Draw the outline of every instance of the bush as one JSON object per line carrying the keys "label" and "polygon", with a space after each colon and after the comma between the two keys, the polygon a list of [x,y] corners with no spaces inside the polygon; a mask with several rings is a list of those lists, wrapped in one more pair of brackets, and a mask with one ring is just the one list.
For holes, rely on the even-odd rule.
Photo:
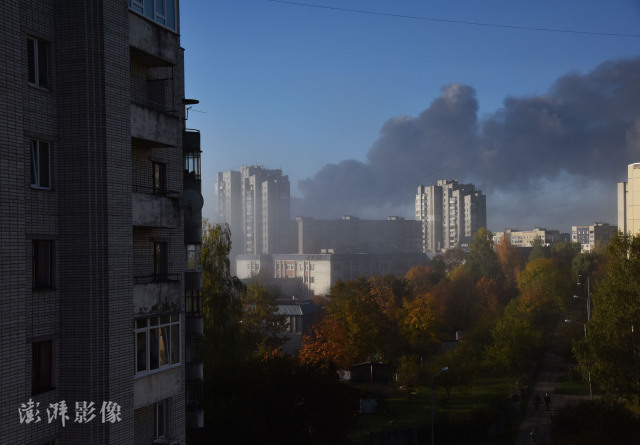
{"label": "bush", "polygon": [[598,399],[580,403],[576,406],[567,406],[561,409],[552,417],[550,433],[552,444],[573,445],[600,445],[630,443],[640,443],[640,418],[633,412],[621,404],[615,402]]}

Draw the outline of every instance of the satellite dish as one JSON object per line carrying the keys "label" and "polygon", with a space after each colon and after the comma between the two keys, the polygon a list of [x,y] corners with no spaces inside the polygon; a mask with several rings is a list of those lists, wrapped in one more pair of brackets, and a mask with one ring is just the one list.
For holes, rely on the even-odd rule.
{"label": "satellite dish", "polygon": [[183,210],[191,210],[189,211],[200,210],[203,206],[204,202],[203,198],[201,194],[195,190],[191,189],[187,189],[180,194],[179,201],[180,208]]}

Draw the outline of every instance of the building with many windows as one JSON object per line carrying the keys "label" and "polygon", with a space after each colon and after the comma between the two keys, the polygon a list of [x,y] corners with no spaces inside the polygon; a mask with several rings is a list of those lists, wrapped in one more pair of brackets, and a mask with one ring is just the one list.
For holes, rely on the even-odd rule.
{"label": "building with many windows", "polygon": [[532,247],[535,240],[540,239],[543,245],[550,246],[556,243],[569,241],[569,234],[565,233],[561,233],[557,230],[542,228],[535,228],[531,230],[525,230],[507,229],[502,232],[496,232],[493,237],[494,245],[500,242],[501,239],[506,236],[514,247],[527,248]]}
{"label": "building with many windows", "polygon": [[415,220],[422,222],[422,252],[427,253],[445,251],[449,249],[465,247],[472,239],[476,231],[482,227],[486,227],[486,196],[472,184],[460,184],[454,180],[438,180],[436,185],[425,186],[421,184],[418,188],[415,203]]}
{"label": "building with many windows", "polygon": [[251,254],[256,255],[278,253],[285,253],[290,249],[289,240],[292,236],[292,223],[290,217],[290,183],[287,175],[283,175],[281,169],[270,170],[260,166],[246,166],[242,165],[240,172],[230,171],[218,173],[218,182],[216,187],[218,216],[220,221],[229,224],[232,237],[232,258],[237,254]]}
{"label": "building with many windows", "polygon": [[1,288],[0,311],[4,318],[0,326],[0,442],[15,444],[184,444],[204,426],[201,402],[202,367],[197,344],[202,334],[200,253],[201,233],[200,152],[199,132],[185,128],[185,105],[195,102],[184,98],[184,64],[180,38],[178,0],[38,0],[18,0],[2,3],[3,18],[0,75],[3,131],[0,152],[0,181],[2,240],[0,247]]}
{"label": "building with many windows", "polygon": [[264,278],[273,278],[272,283],[277,284],[284,295],[305,298],[309,298],[314,295],[327,295],[334,284],[338,281],[345,281],[356,280],[362,277],[367,278],[374,276],[395,275],[400,277],[405,275],[412,267],[426,265],[429,261],[428,257],[421,253],[339,253],[330,250],[319,254],[285,254],[263,255],[240,255],[236,256],[237,277],[243,280],[250,279],[259,274]]}
{"label": "building with many windows", "polygon": [[611,226],[607,223],[599,223],[597,222],[592,225],[586,226],[572,226],[571,241],[577,243],[581,244],[582,252],[588,252],[592,250],[597,246],[606,246],[615,235],[618,229],[616,226]]}

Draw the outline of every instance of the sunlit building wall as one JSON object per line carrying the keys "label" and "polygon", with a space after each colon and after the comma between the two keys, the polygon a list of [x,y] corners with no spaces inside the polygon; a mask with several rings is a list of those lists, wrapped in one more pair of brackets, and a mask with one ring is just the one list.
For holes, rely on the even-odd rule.
{"label": "sunlit building wall", "polygon": [[587,226],[572,226],[571,241],[577,243],[581,244],[582,252],[588,252],[592,250],[597,246],[606,246],[618,230],[617,226],[611,226],[607,223],[597,223]]}
{"label": "sunlit building wall", "polygon": [[628,180],[625,182],[618,183],[618,226],[619,230],[627,234],[638,235],[640,232],[640,163],[628,164]]}
{"label": "sunlit building wall", "polygon": [[422,222],[422,236],[423,252],[437,252],[468,245],[476,231],[482,227],[486,227],[486,197],[472,184],[460,184],[454,180],[439,180],[436,185],[426,186],[422,185],[418,187],[415,203],[415,216],[417,220]]}

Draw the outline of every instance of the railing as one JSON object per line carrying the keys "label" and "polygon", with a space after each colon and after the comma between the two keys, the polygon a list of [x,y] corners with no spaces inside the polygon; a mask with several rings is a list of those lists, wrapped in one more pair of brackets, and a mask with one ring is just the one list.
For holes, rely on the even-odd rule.
{"label": "railing", "polygon": [[143,97],[137,96],[131,96],[131,102],[138,105],[153,109],[159,112],[170,114],[175,114],[178,110],[173,107],[170,107],[164,104]]}
{"label": "railing", "polygon": [[134,276],[134,284],[145,284],[165,282],[180,282],[180,274],[150,274],[152,275],[138,276]]}
{"label": "railing", "polygon": [[179,197],[181,192],[177,191],[168,190],[160,188],[159,189],[154,187],[137,185],[133,184],[132,189],[133,193],[138,193],[152,195],[157,195],[171,197]]}

